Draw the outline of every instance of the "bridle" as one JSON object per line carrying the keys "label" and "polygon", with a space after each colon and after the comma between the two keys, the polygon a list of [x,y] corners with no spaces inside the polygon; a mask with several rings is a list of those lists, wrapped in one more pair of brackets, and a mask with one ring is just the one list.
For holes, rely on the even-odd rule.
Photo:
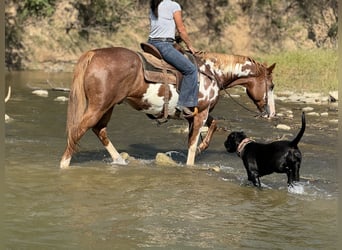
{"label": "bridle", "polygon": [[[264,116],[269,114],[268,100],[268,96],[267,81],[266,82],[267,74],[266,70],[265,72],[264,82],[265,88],[265,94],[263,100],[265,104],[264,107],[264,111],[262,112],[257,112],[248,108],[248,107],[235,100],[223,85],[220,80],[219,80],[215,74],[209,74],[205,71],[201,70],[200,73],[206,76],[211,80],[216,82],[216,83],[219,87],[219,89],[224,91],[236,104],[248,111],[255,114],[255,117],[264,117]],[[205,66],[207,71],[211,72],[209,65],[206,64]]]}

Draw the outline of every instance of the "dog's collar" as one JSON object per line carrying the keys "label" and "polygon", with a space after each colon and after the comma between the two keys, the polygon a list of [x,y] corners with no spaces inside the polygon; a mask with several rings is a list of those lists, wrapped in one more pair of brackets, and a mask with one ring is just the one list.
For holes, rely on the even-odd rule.
{"label": "dog's collar", "polygon": [[252,142],[253,142],[255,141],[250,138],[246,138],[242,140],[238,146],[237,151],[236,151],[238,156],[241,157],[242,155],[242,153],[246,145]]}

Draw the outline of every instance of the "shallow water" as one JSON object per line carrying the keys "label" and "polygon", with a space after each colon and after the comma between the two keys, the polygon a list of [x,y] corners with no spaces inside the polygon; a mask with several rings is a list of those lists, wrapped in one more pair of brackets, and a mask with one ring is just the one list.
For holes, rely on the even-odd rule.
{"label": "shallow water", "polygon": [[[65,146],[65,133],[66,103],[54,101],[57,96],[67,96],[67,92],[49,91],[49,97],[40,97],[31,93],[34,88],[51,88],[46,82],[58,87],[67,87],[72,74],[33,72],[15,72],[6,75],[6,83],[12,85],[12,97],[6,105],[6,112],[13,120],[6,124],[5,150],[6,186],[5,246],[9,249],[145,249],[149,248],[192,249],[337,249],[337,148],[337,124],[328,121],[337,119],[337,112],[327,106],[276,102],[277,112],[293,111],[294,119],[285,118],[269,121],[257,118],[227,98],[222,98],[212,114],[219,119],[220,130],[215,134],[209,149],[197,157],[197,168],[184,167],[186,151],[186,134],[178,132],[187,125],[182,121],[171,121],[159,127],[144,115],[123,104],[115,108],[108,130],[110,138],[120,152],[127,152],[136,159],[125,166],[111,165],[109,156],[95,136],[89,131],[81,141],[81,151],[72,159],[71,170],[60,170],[58,165]],[[249,185],[241,160],[234,154],[226,153],[223,144],[230,130],[243,130],[250,136],[259,141],[270,141],[284,136],[287,140],[293,138],[299,130],[301,109],[310,105],[319,113],[328,111],[329,117],[307,116],[307,129],[299,145],[303,155],[301,171],[301,180],[296,189],[288,190],[286,184],[286,175],[274,174],[262,178],[263,188],[259,190]],[[173,157],[180,163],[179,167],[161,167],[155,164],[154,158],[157,153],[175,151]],[[241,97],[237,100],[253,108],[246,95],[237,89]],[[279,123],[289,125],[292,130],[286,131],[274,128]],[[220,166],[220,172],[199,169]]]}

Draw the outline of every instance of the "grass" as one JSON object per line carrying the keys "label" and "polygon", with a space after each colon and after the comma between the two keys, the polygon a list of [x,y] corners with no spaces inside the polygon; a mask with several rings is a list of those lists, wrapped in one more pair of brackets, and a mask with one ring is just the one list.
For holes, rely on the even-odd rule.
{"label": "grass", "polygon": [[314,92],[327,93],[330,91],[338,89],[338,55],[337,50],[329,49],[315,49],[311,50],[301,50],[282,52],[277,54],[263,55],[257,56],[256,59],[261,62],[266,62],[270,66],[273,62],[277,63],[273,73],[273,77],[275,85],[277,91],[293,91],[301,93],[308,92]]}

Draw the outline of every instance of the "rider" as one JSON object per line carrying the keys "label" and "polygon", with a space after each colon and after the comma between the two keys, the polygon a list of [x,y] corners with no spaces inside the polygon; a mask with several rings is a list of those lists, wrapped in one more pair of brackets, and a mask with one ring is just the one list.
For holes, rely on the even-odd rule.
{"label": "rider", "polygon": [[165,61],[172,65],[183,74],[179,97],[176,109],[184,114],[185,117],[190,117],[195,116],[198,112],[197,106],[198,102],[198,74],[197,67],[181,53],[172,46],[175,40],[176,27],[181,38],[185,43],[190,52],[194,54],[195,50],[191,43],[182,19],[182,11],[181,7],[177,2],[170,0],[150,0],[150,33],[148,42],[157,48]]}

